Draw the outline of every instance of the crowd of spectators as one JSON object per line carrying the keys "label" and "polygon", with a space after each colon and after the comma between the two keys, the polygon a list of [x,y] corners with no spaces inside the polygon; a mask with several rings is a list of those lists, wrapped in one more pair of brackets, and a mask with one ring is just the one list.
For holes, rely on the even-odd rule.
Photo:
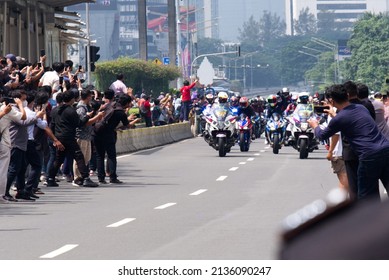
{"label": "crowd of spectators", "polygon": [[[58,187],[58,180],[62,177],[75,186],[96,187],[100,184],[107,184],[106,177],[110,177],[109,183],[121,184],[116,171],[116,128],[133,128],[140,119],[134,114],[130,114],[129,110],[136,102],[131,89],[123,86],[117,81],[113,86],[102,93],[90,85],[83,86],[85,75],[81,66],[74,71],[72,61],[54,62],[50,67],[46,67],[46,56],[42,56],[38,62],[32,63],[21,57],[10,54],[0,58],[0,173],[0,201],[13,202],[20,200],[34,201],[44,194],[40,186]],[[98,184],[89,177],[97,170]],[[107,168],[104,163],[107,154]],[[116,91],[121,87],[121,92]]]}

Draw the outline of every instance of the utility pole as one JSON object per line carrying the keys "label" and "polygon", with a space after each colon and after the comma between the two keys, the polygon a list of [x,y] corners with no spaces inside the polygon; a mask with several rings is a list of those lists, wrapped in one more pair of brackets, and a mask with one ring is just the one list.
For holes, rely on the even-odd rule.
{"label": "utility pole", "polygon": [[177,25],[176,4],[176,0],[168,0],[168,34],[169,54],[170,64],[173,65],[177,64],[176,63],[177,55]]}
{"label": "utility pole", "polygon": [[148,56],[147,49],[147,26],[146,5],[146,1],[144,0],[138,0],[138,8],[139,36],[139,47],[140,59],[146,61]]}
{"label": "utility pole", "polygon": [[89,7],[89,3],[86,3],[86,24],[87,40],[86,57],[87,75],[87,84],[89,85],[91,81],[90,76],[91,76],[91,72],[90,53],[90,20]]}

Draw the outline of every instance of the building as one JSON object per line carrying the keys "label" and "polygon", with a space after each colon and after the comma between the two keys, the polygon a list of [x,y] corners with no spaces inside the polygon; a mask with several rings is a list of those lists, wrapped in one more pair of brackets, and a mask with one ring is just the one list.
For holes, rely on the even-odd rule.
{"label": "building", "polygon": [[308,7],[311,14],[312,12],[318,21],[318,29],[328,26],[329,23],[338,30],[345,31],[350,31],[354,22],[366,12],[371,12],[375,13],[386,12],[389,10],[389,0],[285,0],[285,15],[288,35],[294,35],[293,22],[299,18],[300,11]]}
{"label": "building", "polygon": [[11,53],[25,58],[31,62],[38,61],[41,49],[46,49],[47,63],[49,65],[54,61],[63,61],[67,59],[67,50],[69,45],[77,42],[84,37],[80,29],[82,25],[79,18],[78,14],[64,11],[66,6],[89,2],[92,0],[41,0],[17,1],[14,0],[10,1],[0,1],[0,51],[2,56]]}

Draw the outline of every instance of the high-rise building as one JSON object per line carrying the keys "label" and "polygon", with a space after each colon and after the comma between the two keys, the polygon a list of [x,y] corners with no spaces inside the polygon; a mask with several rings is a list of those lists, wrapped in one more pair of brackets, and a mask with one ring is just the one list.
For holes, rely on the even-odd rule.
{"label": "high-rise building", "polygon": [[389,11],[389,0],[285,0],[285,15],[288,35],[295,35],[293,22],[299,18],[300,12],[304,9],[309,8],[309,12],[313,14],[318,21],[318,28],[324,27],[328,22],[332,22],[333,26],[338,30],[349,31],[353,25],[354,22],[366,12],[371,12],[376,13]]}
{"label": "high-rise building", "polygon": [[195,6],[197,38],[210,38],[219,39],[219,0],[185,0],[189,1],[189,5]]}

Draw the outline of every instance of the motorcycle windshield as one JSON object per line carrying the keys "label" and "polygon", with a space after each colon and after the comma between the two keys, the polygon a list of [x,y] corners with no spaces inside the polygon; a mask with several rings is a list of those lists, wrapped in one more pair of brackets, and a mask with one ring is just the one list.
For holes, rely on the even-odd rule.
{"label": "motorcycle windshield", "polygon": [[226,118],[228,114],[228,108],[227,108],[223,106],[218,106],[214,108],[213,113],[217,120],[220,121],[224,121]]}
{"label": "motorcycle windshield", "polygon": [[[299,121],[302,122],[306,122],[313,114],[313,105],[311,104],[299,104],[296,109],[295,113],[295,117],[297,116]],[[299,106],[302,105],[304,106]]]}

